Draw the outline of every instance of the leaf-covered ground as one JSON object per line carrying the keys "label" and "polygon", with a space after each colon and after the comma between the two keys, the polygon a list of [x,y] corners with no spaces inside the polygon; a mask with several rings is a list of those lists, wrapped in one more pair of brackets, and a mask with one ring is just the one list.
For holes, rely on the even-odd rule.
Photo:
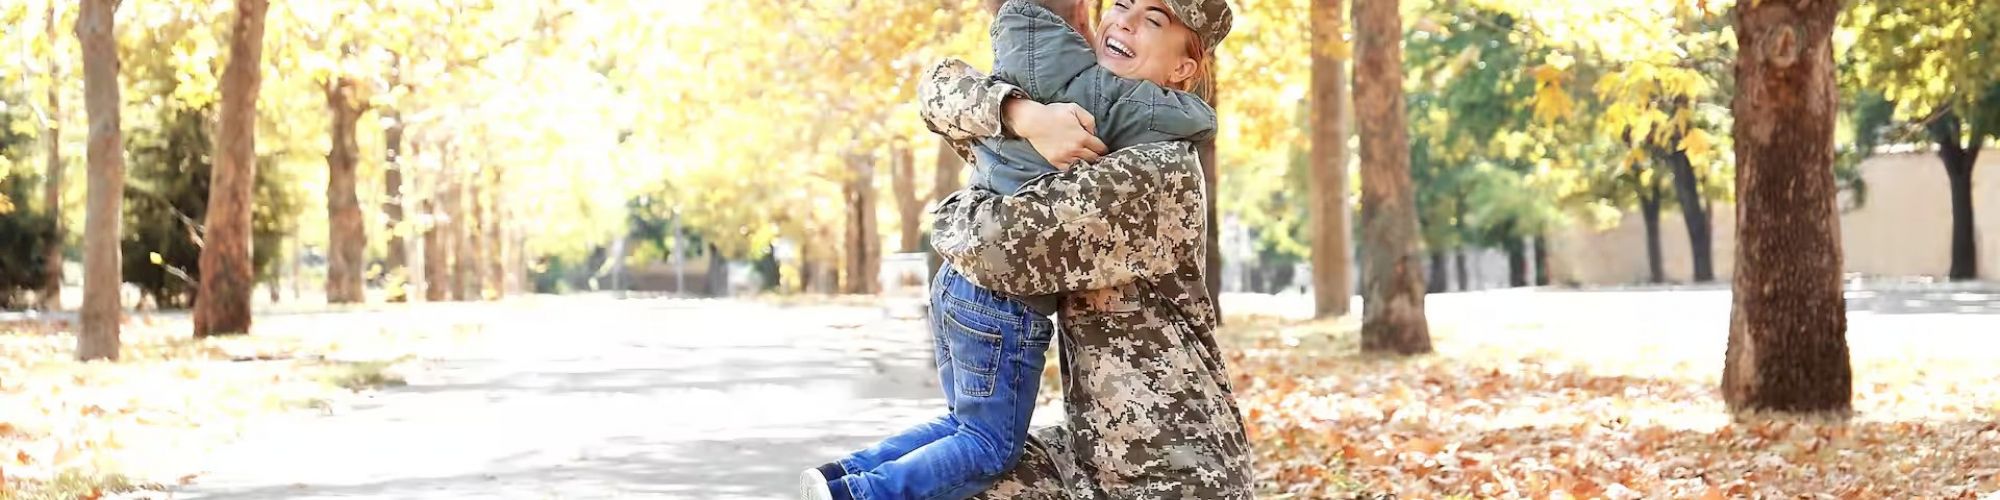
{"label": "leaf-covered ground", "polygon": [[361,330],[286,320],[258,335],[196,340],[189,338],[186,317],[139,316],[124,324],[120,363],[81,363],[74,361],[74,338],[69,322],[29,321],[0,325],[0,498],[67,498],[134,489],[154,489],[189,479],[191,459],[233,439],[252,419],[273,414],[326,407],[356,389],[397,383],[394,367],[416,343],[435,337],[418,331]]}
{"label": "leaf-covered ground", "polygon": [[2000,490],[2000,348],[2000,331],[1991,315],[1853,316],[1850,337],[1854,371],[1854,415],[1845,421],[1727,414],[1717,390],[1726,330],[1726,309],[1703,301],[1691,313],[1677,304],[1574,304],[1576,309],[1532,305],[1533,298],[1514,298],[1523,310],[1565,310],[1561,316],[1512,309],[1508,304],[1445,304],[1432,310],[1437,354],[1407,359],[1376,359],[1358,354],[1358,324],[1237,316],[1222,337],[1258,453],[1258,477],[1268,498],[1336,498],[1393,493],[1405,498],[1976,498]]}

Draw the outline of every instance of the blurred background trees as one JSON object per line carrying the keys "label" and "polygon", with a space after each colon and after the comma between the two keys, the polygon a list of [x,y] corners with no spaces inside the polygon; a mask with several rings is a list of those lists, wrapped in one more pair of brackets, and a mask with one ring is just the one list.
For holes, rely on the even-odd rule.
{"label": "blurred background trees", "polygon": [[[925,206],[961,185],[965,169],[917,120],[912,102],[918,70],[944,56],[987,65],[987,1],[746,2],[586,0],[359,1],[274,3],[266,16],[255,114],[249,262],[262,301],[361,302],[492,299],[515,293],[610,289],[713,294],[750,290],[868,294],[909,280],[905,255],[923,249]],[[1702,283],[1731,275],[1737,165],[1732,134],[1737,30],[1730,1],[1421,0],[1400,3],[1401,76],[1424,288],[1431,292],[1555,284]],[[92,64],[115,55],[120,142],[118,266],[147,307],[185,307],[197,301],[234,4],[180,0],[135,0],[114,5],[110,53],[87,52],[76,28],[85,10],[67,1],[29,0],[0,7],[0,165],[0,306],[76,307],[51,285],[77,292],[85,229],[91,133],[84,78]],[[1351,3],[1320,0],[1238,0],[1236,29],[1217,55],[1222,133],[1215,147],[1223,289],[1260,292],[1319,290],[1319,313],[1341,315],[1376,241],[1358,237],[1359,139]],[[1960,280],[1980,277],[1975,173],[1981,150],[2000,130],[1999,8],[1978,2],[1850,1],[1832,37],[1841,95],[1833,170],[1842,210],[1859,210],[1870,201],[1861,161],[1883,151],[1933,152],[1943,167],[1936,197],[1949,200],[1949,244],[1935,274]],[[1644,235],[1607,252],[1644,261],[1638,275],[1607,278],[1573,270],[1607,254],[1574,244],[1630,220]]]}

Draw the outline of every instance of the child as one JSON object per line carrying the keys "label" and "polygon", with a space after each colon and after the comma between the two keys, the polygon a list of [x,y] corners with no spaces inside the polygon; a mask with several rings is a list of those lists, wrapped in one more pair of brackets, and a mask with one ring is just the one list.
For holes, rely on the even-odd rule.
{"label": "child", "polygon": [[[941,269],[931,289],[933,335],[949,414],[904,431],[866,450],[801,473],[801,491],[806,499],[959,499],[980,492],[1018,460],[1025,443],[1047,348],[1054,338],[1053,315],[1058,297],[1013,297],[976,286],[949,266]],[[1165,8],[1154,7],[1143,13],[1130,12],[1139,1],[1184,9],[1198,0],[1117,0],[1113,8],[1132,26],[1112,24],[1100,41],[1103,53],[1093,53],[1087,37],[1087,0],[1007,0],[990,29],[995,52],[994,78],[1016,85],[1023,97],[1039,102],[1073,102],[1095,117],[1096,132],[1110,149],[1171,140],[1201,141],[1213,136],[1216,127],[1213,109],[1193,95],[1162,86],[1190,81],[1200,70],[1205,46],[1180,23],[1184,45],[1163,51],[1156,41],[1174,38],[1161,34],[1174,25]],[[974,165],[973,187],[1013,194],[1034,178],[1057,170],[1023,138],[984,138],[970,149]]]}

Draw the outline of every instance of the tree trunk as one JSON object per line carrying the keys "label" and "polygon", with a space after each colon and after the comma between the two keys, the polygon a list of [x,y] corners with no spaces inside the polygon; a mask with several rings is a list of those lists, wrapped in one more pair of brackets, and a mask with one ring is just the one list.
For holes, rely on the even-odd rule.
{"label": "tree trunk", "polygon": [[286,256],[287,268],[287,275],[291,284],[293,300],[299,300],[302,295],[302,288],[300,276],[301,263],[303,256],[301,249],[300,237],[295,234],[286,238],[289,250]]}
{"label": "tree trunk", "polygon": [[[60,143],[61,128],[60,121],[60,85],[51,84],[47,90],[46,165],[43,206],[46,213],[51,219],[50,236],[44,246],[44,280],[37,295],[40,308],[45,311],[55,311],[62,308],[61,289],[63,266],[63,220],[61,206],[63,171]],[[46,9],[45,35],[51,43],[58,38],[56,2],[50,1]],[[51,46],[48,64],[51,72],[55,72],[59,60],[58,52]]]}
{"label": "tree trunk", "polygon": [[1467,259],[1467,254],[1469,250],[1465,248],[1461,248],[1453,252],[1454,265],[1458,291],[1470,291],[1470,286]]}
{"label": "tree trunk", "polygon": [[964,162],[951,147],[949,143],[941,139],[938,148],[931,192],[927,201],[938,202],[964,186],[960,174]]}
{"label": "tree trunk", "polygon": [[1352,292],[1348,246],[1349,218],[1346,192],[1349,127],[1346,119],[1348,103],[1345,60],[1328,51],[1341,41],[1343,26],[1343,4],[1341,0],[1313,0],[1311,19],[1314,50],[1312,54],[1311,161],[1308,193],[1312,239],[1312,282],[1315,293],[1315,317],[1340,317],[1350,312]]}
{"label": "tree trunk", "polygon": [[477,300],[479,286],[477,202],[478,190],[475,173],[461,170],[454,173],[450,212],[454,251],[451,298],[455,301]]}
{"label": "tree trunk", "polygon": [[[667,237],[671,246],[670,259],[675,275],[673,293],[678,296],[686,297],[685,278],[686,273],[685,260],[687,241],[681,227],[682,219],[676,214],[669,222]],[[614,254],[623,254],[623,243],[626,236],[621,236],[613,241]],[[614,276],[623,273],[622,261],[614,263]]]}
{"label": "tree trunk", "polygon": [[121,236],[122,198],[124,187],[124,148],[120,122],[119,64],[113,12],[118,4],[117,0],[83,0],[75,30],[81,46],[85,87],[85,106],[90,124],[87,148],[87,197],[84,245],[85,255],[84,292],[77,345],[78,360],[117,360],[119,356],[121,311],[120,298],[121,274],[119,248]]}
{"label": "tree trunk", "polygon": [[1640,191],[1638,195],[1642,218],[1645,227],[1647,258],[1649,273],[1649,283],[1658,284],[1665,282],[1660,231],[1660,212],[1663,194],[1657,181],[1656,175]]}
{"label": "tree trunk", "polygon": [[[435,217],[440,220],[438,240],[440,245],[448,249],[448,258],[444,264],[443,280],[433,285],[442,288],[444,301],[463,301],[462,278],[459,271],[465,258],[460,243],[460,231],[463,224],[462,213],[462,187],[451,160],[447,160],[440,174],[440,194]],[[448,155],[455,154],[452,148],[448,146],[443,153]]]}
{"label": "tree trunk", "polygon": [[1737,94],[1733,101],[1738,227],[1732,317],[1721,390],[1730,409],[1845,413],[1851,409],[1851,376],[1842,288],[1842,253],[1836,207],[1838,190],[1832,176],[1833,144],[1838,95],[1831,37],[1842,2],[1803,0],[1766,0],[1755,6],[1737,5],[1735,15],[1739,50],[1736,63]]}
{"label": "tree trunk", "polygon": [[[930,202],[939,202],[963,186],[959,174],[962,168],[963,161],[947,141],[941,139],[936,155],[936,165],[931,193],[929,197]],[[929,234],[920,234],[927,257],[928,271],[926,275],[926,283],[930,283],[943,263],[942,259],[930,245]]]}
{"label": "tree trunk", "polygon": [[1446,252],[1431,252],[1430,257],[1430,273],[1428,277],[1427,293],[1441,293],[1449,290],[1448,258]]}
{"label": "tree trunk", "polygon": [[488,295],[487,280],[489,268],[491,243],[486,227],[491,223],[486,200],[490,188],[483,182],[491,167],[489,166],[472,173],[467,183],[469,187],[467,205],[468,224],[466,230],[472,258],[467,259],[470,268],[467,290],[468,300],[484,300]]}
{"label": "tree trunk", "polygon": [[1700,182],[1686,153],[1682,150],[1667,153],[1664,158],[1673,173],[1673,183],[1689,237],[1693,267],[1693,281],[1697,283],[1715,282],[1712,254],[1712,224],[1699,190]]}
{"label": "tree trunk", "polygon": [[709,244],[706,249],[708,255],[707,278],[707,289],[710,297],[726,297],[730,296],[728,277],[727,261],[718,247],[713,244]]}
{"label": "tree trunk", "polygon": [[[1454,254],[1458,291],[1470,291],[1470,275],[1468,270],[1467,255],[1471,250],[1462,245]],[[1464,223],[1466,219],[1465,208],[1465,199],[1467,195],[1463,192],[1457,193],[1454,202],[1454,214],[1453,225],[1455,233],[1461,235],[1465,234]]]}
{"label": "tree trunk", "polygon": [[921,220],[924,201],[917,196],[914,166],[914,154],[909,145],[899,141],[891,150],[892,183],[899,215],[899,251],[905,253],[921,251]]}
{"label": "tree trunk", "polygon": [[[435,287],[432,280],[430,257],[435,252],[431,235],[434,223],[430,216],[434,207],[432,200],[436,193],[426,182],[426,176],[418,169],[402,169],[406,174],[404,206],[413,211],[406,214],[408,233],[406,241],[406,275],[408,279],[405,289],[408,300],[415,301],[420,293],[428,299],[429,290]],[[421,150],[423,143],[412,136],[407,144],[408,155],[401,155],[405,166],[414,166],[416,161],[422,157]]]}
{"label": "tree trunk", "polygon": [[332,304],[360,303],[364,301],[363,278],[364,255],[366,236],[356,192],[358,155],[355,127],[364,106],[355,94],[355,81],[344,77],[334,77],[323,86],[331,118],[331,147],[327,156],[328,170],[327,200],[329,253],[325,289],[327,301]]}
{"label": "tree trunk", "polygon": [[1976,238],[1974,238],[1975,212],[1973,208],[1972,179],[1972,163],[1968,161],[1958,167],[1948,171],[1952,206],[1951,266],[1949,270],[1949,278],[1954,281],[1970,281],[1978,279]]}
{"label": "tree trunk", "polygon": [[[814,256],[812,250],[815,245],[798,245],[799,290],[800,293],[813,293],[816,269],[812,259]],[[805,236],[809,239],[814,235],[808,234]],[[808,233],[812,232],[811,228],[807,229]]]}
{"label": "tree trunk", "polygon": [[[1523,238],[1509,235],[1502,241],[1502,246],[1507,258],[1509,287],[1523,287],[1528,285],[1527,256]],[[1512,232],[1513,223],[1506,224]]]}
{"label": "tree trunk", "polygon": [[494,182],[495,167],[489,165],[481,171],[482,177],[479,195],[475,198],[478,223],[476,237],[476,249],[479,255],[477,259],[479,284],[475,289],[478,300],[496,300],[499,294],[499,275],[498,270],[501,246],[496,230],[498,222],[496,219],[498,207],[494,204],[498,188]]}
{"label": "tree trunk", "polygon": [[1409,167],[1408,135],[1402,76],[1401,21],[1397,0],[1355,0],[1353,12],[1357,58],[1353,95],[1359,124],[1362,179],[1362,222],[1366,251],[1362,351],[1379,353],[1416,354],[1432,352],[1424,310],[1423,271],[1419,258],[1419,237]]}
{"label": "tree trunk", "polygon": [[873,158],[864,154],[851,154],[848,159],[853,173],[846,186],[846,198],[848,205],[846,232],[848,241],[846,259],[846,280],[842,292],[852,294],[871,294],[877,291],[876,278],[879,273],[880,257],[880,240],[877,225]]}
{"label": "tree trunk", "polygon": [[528,275],[529,258],[525,251],[525,232],[518,226],[511,226],[507,229],[514,253],[513,258],[508,264],[509,287],[512,292],[518,294],[531,293]]}
{"label": "tree trunk", "polygon": [[[423,265],[426,284],[423,288],[426,300],[430,302],[448,301],[453,283],[451,265],[450,214],[446,213],[452,199],[447,176],[441,173],[425,176],[429,188],[421,203],[422,212],[427,220],[424,226],[422,242],[423,248]],[[440,145],[437,152],[441,162],[440,172],[448,172],[451,166],[450,149],[447,145]]]}
{"label": "tree trunk", "polygon": [[1926,127],[1932,138],[1940,147],[1938,153],[1947,173],[1952,207],[1952,220],[1951,257],[1948,275],[1952,281],[1966,281],[1978,279],[1975,221],[1972,187],[1972,176],[1984,134],[1976,126],[1969,146],[1960,144],[1961,120],[1954,112],[1946,111]]}
{"label": "tree trunk", "polygon": [[504,170],[497,165],[487,168],[489,175],[484,208],[482,212],[483,229],[486,235],[484,252],[486,263],[484,300],[497,300],[507,293],[505,261],[509,258],[510,249],[506,242],[503,228],[505,219],[501,215],[505,206],[502,199],[504,175]]}
{"label": "tree trunk", "polygon": [[384,200],[382,206],[384,222],[389,238],[384,273],[388,302],[405,302],[409,298],[411,278],[408,269],[408,257],[411,252],[405,239],[402,168],[403,164],[402,145],[405,129],[400,111],[385,108],[382,113],[386,126],[384,130],[385,155],[384,162]]}
{"label": "tree trunk", "polygon": [[246,334],[251,326],[251,297],[254,290],[251,226],[255,171],[256,103],[261,84],[261,52],[267,0],[237,0],[230,42],[230,59],[222,74],[214,163],[199,265],[201,276],[193,317],[194,334],[198,337],[226,334]]}
{"label": "tree trunk", "polygon": [[1532,239],[1533,249],[1532,253],[1533,275],[1533,282],[1535,286],[1546,286],[1550,284],[1549,271],[1549,263],[1548,240],[1543,234],[1536,234]]}

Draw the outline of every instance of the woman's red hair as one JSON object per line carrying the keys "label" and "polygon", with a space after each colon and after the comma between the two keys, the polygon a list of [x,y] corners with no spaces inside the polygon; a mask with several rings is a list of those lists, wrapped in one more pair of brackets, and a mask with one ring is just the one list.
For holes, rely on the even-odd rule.
{"label": "woman's red hair", "polygon": [[[1189,29],[1187,33],[1187,39],[1186,48],[1188,57],[1195,61],[1195,71],[1186,79],[1173,86],[1180,90],[1194,94],[1206,100],[1211,97],[1209,88],[1213,75],[1211,74],[1210,53],[1200,38]],[[1186,26],[1176,21],[1176,25],[1186,28]]]}

